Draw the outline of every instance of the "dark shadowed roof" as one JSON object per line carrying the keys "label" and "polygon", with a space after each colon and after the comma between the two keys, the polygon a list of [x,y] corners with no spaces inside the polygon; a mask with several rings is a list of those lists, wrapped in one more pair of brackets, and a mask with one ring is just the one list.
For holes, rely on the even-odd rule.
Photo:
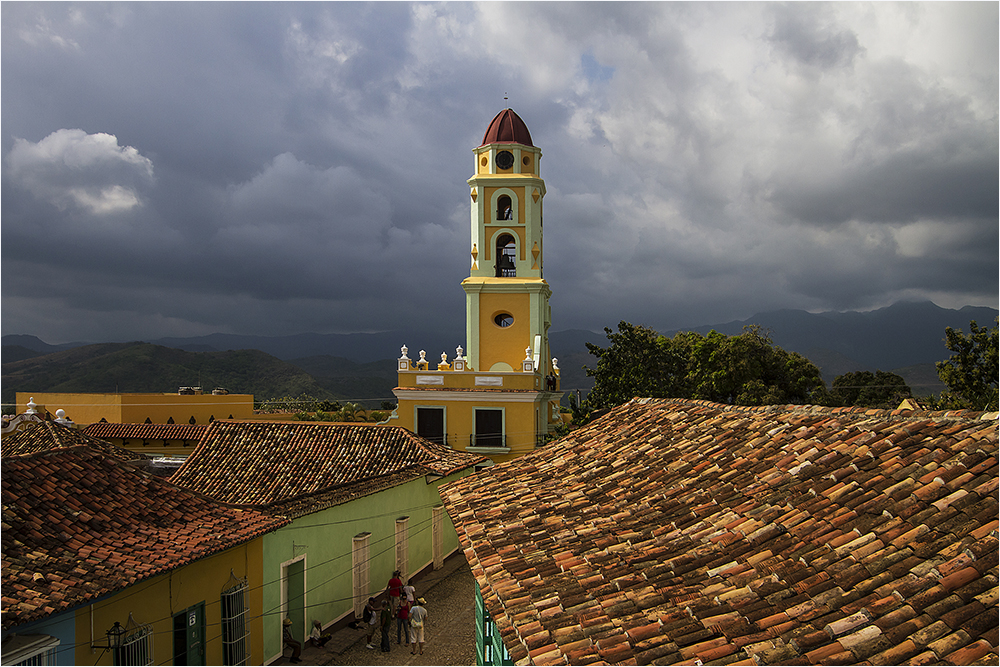
{"label": "dark shadowed roof", "polygon": [[517,143],[529,146],[533,146],[528,129],[523,121],[512,109],[508,108],[500,112],[491,122],[484,134],[482,145],[493,143]]}
{"label": "dark shadowed roof", "polygon": [[146,455],[134,452],[89,435],[79,429],[49,421],[43,421],[35,423],[28,423],[19,430],[4,436],[0,444],[3,457],[27,454],[67,447],[85,446],[122,460],[131,461],[140,461],[149,459]]}
{"label": "dark shadowed roof", "polygon": [[150,577],[235,546],[284,525],[288,520],[256,512],[225,507],[84,446],[79,446],[2,459],[2,596],[4,629],[65,611]]}
{"label": "dark shadowed roof", "polygon": [[740,407],[677,399],[637,399],[562,439],[518,459],[491,467],[490,474],[465,478],[442,487],[442,494],[488,608],[513,659],[520,663],[761,664],[998,664],[997,414],[908,412],[797,406]]}
{"label": "dark shadowed roof", "polygon": [[175,483],[227,503],[273,509],[290,514],[305,513],[374,493],[428,475],[441,477],[470,468],[486,459],[482,456],[459,452],[430,442],[400,427],[339,423],[270,422],[233,422],[220,420],[211,424],[201,442],[171,479]]}
{"label": "dark shadowed roof", "polygon": [[200,439],[207,429],[209,425],[201,424],[150,424],[97,422],[89,425],[83,430],[89,435],[99,438],[156,440],[185,440],[196,441]]}

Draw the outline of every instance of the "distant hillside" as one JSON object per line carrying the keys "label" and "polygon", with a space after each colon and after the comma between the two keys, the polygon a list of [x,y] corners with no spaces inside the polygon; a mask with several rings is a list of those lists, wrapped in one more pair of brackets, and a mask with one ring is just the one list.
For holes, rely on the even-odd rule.
{"label": "distant hillside", "polygon": [[385,401],[396,403],[392,389],[397,386],[396,362],[392,358],[361,364],[344,358],[327,355],[315,356],[289,360],[288,363],[297,367],[313,376],[317,383],[332,394],[338,397],[341,402],[354,402],[366,407],[378,408]]}
{"label": "distant hillside", "polygon": [[333,400],[339,398],[299,368],[257,350],[194,353],[146,343],[107,343],[79,347],[2,364],[2,400],[4,404],[14,403],[16,391],[35,392],[174,392],[181,386],[201,386],[208,390],[217,387],[223,387],[234,393],[249,393],[258,398],[300,395],[306,393],[321,399]]}
{"label": "distant hillside", "polygon": [[[454,333],[393,331],[367,334],[305,334],[277,337],[218,334],[189,338],[165,338],[149,343],[86,345],[75,343],[52,346],[30,335],[3,336],[3,401],[11,402],[14,390],[60,391],[172,391],[181,385],[224,386],[233,391],[251,393],[260,398],[308,393],[313,396],[378,406],[383,400],[394,401],[391,390],[396,384],[395,361],[402,343],[409,345],[412,357],[423,348],[433,360],[444,350],[452,359],[456,345],[466,343]],[[768,330],[777,346],[805,355],[820,368],[827,383],[843,373],[859,370],[884,370],[899,373],[919,396],[942,391],[933,364],[951,356],[944,344],[944,331],[947,326],[967,331],[970,319],[988,327],[996,321],[997,309],[967,306],[959,310],[941,308],[931,302],[902,303],[870,312],[830,312],[814,314],[799,310],[781,310],[756,314],[749,319],[692,328],[704,334],[713,329],[728,335],[740,333],[745,325],[757,324]],[[597,363],[584,344],[608,345],[604,332],[568,330],[549,333],[551,353],[559,359],[563,389],[585,394],[594,384],[582,368]],[[677,331],[660,331],[672,337]],[[606,324],[614,330],[617,321]]]}
{"label": "distant hillside", "polygon": [[[757,314],[745,320],[693,328],[703,334],[713,329],[726,335],[739,334],[745,325],[757,324],[770,331],[773,341],[784,349],[798,352],[823,367],[817,359],[839,359],[836,372],[828,380],[848,370],[885,370],[945,360],[951,355],[944,343],[946,326],[968,332],[970,319],[983,326],[992,326],[998,313],[994,308],[966,306],[959,310],[945,309],[929,302],[900,303],[870,312],[829,312],[814,314],[799,310],[781,310]],[[677,331],[661,332],[671,337]],[[846,368],[852,363],[856,364],[856,368]]]}

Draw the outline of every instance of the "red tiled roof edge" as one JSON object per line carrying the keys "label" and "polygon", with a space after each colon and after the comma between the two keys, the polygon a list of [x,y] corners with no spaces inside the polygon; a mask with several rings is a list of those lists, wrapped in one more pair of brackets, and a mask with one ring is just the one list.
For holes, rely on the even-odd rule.
{"label": "red tiled roof edge", "polygon": [[[3,493],[4,499],[3,628],[6,629],[74,608],[100,597],[248,542],[287,524],[288,519],[241,508],[233,508],[178,487],[161,478],[136,469],[118,460],[82,445],[4,459]],[[106,571],[105,561],[113,558],[98,555],[110,545],[102,543],[95,548],[92,540],[80,542],[69,532],[73,525],[61,522],[62,533],[55,551],[40,545],[46,538],[36,526],[22,536],[20,524],[8,523],[15,520],[14,505],[20,501],[12,486],[20,474],[10,467],[27,469],[33,464],[57,458],[56,468],[63,460],[78,472],[89,470],[87,479],[101,471],[119,470],[128,479],[141,480],[141,488],[152,489],[159,487],[173,498],[197,497],[202,506],[214,507],[223,512],[227,530],[198,541],[184,554],[184,543],[174,540],[166,553],[157,546],[157,557],[142,556],[131,568],[119,568],[116,572],[127,571],[127,576],[113,576],[101,581],[97,573]],[[23,538],[17,542],[32,552],[44,551],[54,567],[72,554],[73,558],[65,561],[66,573],[79,578],[86,584],[76,585],[54,570],[39,571],[39,563],[30,563],[31,567],[18,567],[13,560],[18,553],[13,547],[16,534]],[[99,507],[82,509],[72,514],[72,521],[81,527],[116,505],[107,500]],[[44,499],[50,482],[48,478],[31,480],[31,473],[24,472],[30,484],[41,485],[32,502]],[[111,552],[129,558],[129,553],[125,546],[137,544],[130,538]],[[92,481],[88,486],[69,496],[78,505],[92,487]],[[46,598],[36,591],[47,586],[51,592]],[[199,530],[204,529],[205,518],[196,518]],[[32,546],[23,541],[29,536],[40,544]],[[122,494],[122,488],[107,487],[110,492]],[[245,529],[239,534],[232,530],[235,524]],[[18,582],[24,572],[28,573],[24,584]],[[36,597],[24,598],[23,592],[33,593]],[[165,512],[170,508],[161,504],[158,511]],[[90,562],[91,553],[97,554],[97,561]],[[211,520],[218,523],[221,518],[217,515]],[[61,503],[57,507],[67,511]]]}

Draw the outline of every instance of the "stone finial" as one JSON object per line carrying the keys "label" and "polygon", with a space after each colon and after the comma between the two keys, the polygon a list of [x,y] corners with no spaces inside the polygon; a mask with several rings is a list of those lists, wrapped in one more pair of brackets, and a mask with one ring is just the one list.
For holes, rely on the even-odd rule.
{"label": "stone finial", "polygon": [[418,363],[427,363],[426,356],[426,351],[424,350],[420,350],[419,353],[419,358]]}
{"label": "stone finial", "polygon": [[526,348],[525,349],[526,355],[525,360],[532,360],[532,350],[530,346]]}
{"label": "stone finial", "polygon": [[464,351],[463,347],[460,345],[456,347],[456,359],[464,359],[463,355]]}
{"label": "stone finial", "polygon": [[65,425],[73,425],[72,420],[66,417],[66,412],[62,409],[58,409],[56,412],[56,418],[54,421],[57,423]]}
{"label": "stone finial", "polygon": [[552,367],[554,371],[559,371],[558,363],[558,359],[554,357],[552,359]]}
{"label": "stone finial", "polygon": [[441,355],[441,363],[443,364],[447,364],[447,356],[446,352],[442,352]]}
{"label": "stone finial", "polygon": [[401,348],[401,355],[400,360],[408,360],[407,354],[408,350],[408,347],[404,344]]}
{"label": "stone finial", "polygon": [[36,409],[37,405],[34,401],[33,397],[30,397],[27,405],[27,409],[25,414],[38,414]]}

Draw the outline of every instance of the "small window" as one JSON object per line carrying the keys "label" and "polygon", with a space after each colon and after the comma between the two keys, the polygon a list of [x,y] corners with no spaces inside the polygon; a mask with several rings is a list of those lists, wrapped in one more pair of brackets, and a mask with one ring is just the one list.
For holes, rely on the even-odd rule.
{"label": "small window", "polygon": [[494,323],[498,326],[502,328],[506,328],[511,326],[514,322],[513,316],[508,313],[498,313],[494,318]]}
{"label": "small window", "polygon": [[505,439],[503,433],[503,409],[475,408],[475,433],[472,438],[474,447],[505,447]]}
{"label": "small window", "polygon": [[507,195],[501,195],[497,200],[496,221],[513,220],[513,214],[511,198]]}
{"label": "small window", "polygon": [[130,613],[125,628],[125,634],[123,642],[120,648],[112,649],[113,665],[153,665],[153,639],[152,626],[148,624],[139,624],[135,621]]}
{"label": "small window", "polygon": [[247,578],[237,579],[233,574],[221,596],[223,659],[225,665],[248,665],[250,656],[249,631],[247,620],[248,610],[246,600],[248,588]]}
{"label": "small window", "polygon": [[362,618],[370,586],[369,574],[370,542],[371,532],[364,532],[355,536],[352,541],[352,590],[354,601],[354,610],[356,618]]}
{"label": "small window", "polygon": [[2,664],[7,665],[53,665],[58,664],[56,654],[60,642],[58,638],[43,634],[31,634],[21,635],[13,634],[4,639],[3,647]]}
{"label": "small window", "polygon": [[408,578],[409,526],[409,516],[396,518],[395,527],[395,569],[399,570],[404,581]]}

